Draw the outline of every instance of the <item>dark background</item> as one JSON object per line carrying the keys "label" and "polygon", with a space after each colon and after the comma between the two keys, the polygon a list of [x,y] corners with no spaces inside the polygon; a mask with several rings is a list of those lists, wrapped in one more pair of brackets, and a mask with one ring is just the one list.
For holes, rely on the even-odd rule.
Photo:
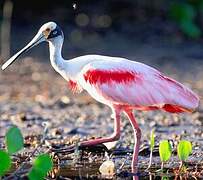
{"label": "dark background", "polygon": [[[60,0],[54,1],[44,0],[40,1],[28,0],[10,0],[13,4],[13,9],[11,21],[11,38],[10,42],[11,50],[11,54],[17,51],[29,41],[39,29],[41,25],[49,21],[55,21],[63,29],[65,36],[65,41],[63,51],[64,57],[68,59],[77,56],[87,54],[101,54],[115,56],[123,56],[135,60],[147,62],[152,65],[156,60],[156,64],[161,65],[166,62],[182,67],[182,61],[191,61],[198,64],[202,60],[203,56],[202,50],[203,4],[203,0],[175,0],[171,1],[163,0],[102,0],[82,0],[74,1]],[[48,49],[41,45],[26,54],[32,56],[48,61]],[[3,8],[5,1],[0,0],[0,18],[2,23],[3,17]]]}

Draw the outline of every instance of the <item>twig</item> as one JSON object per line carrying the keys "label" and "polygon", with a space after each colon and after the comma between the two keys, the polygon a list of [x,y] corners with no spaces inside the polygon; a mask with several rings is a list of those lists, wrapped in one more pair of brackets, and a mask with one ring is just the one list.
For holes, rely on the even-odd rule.
{"label": "twig", "polygon": [[[120,173],[122,170],[127,161],[129,161],[129,156],[127,156],[127,157],[122,163],[119,168],[118,167],[117,173]],[[129,155],[129,154],[128,153],[128,155]]]}
{"label": "twig", "polygon": [[3,18],[1,26],[1,40],[0,44],[1,50],[1,54],[2,58],[8,58],[10,55],[10,45],[11,29],[11,20],[13,9],[13,2],[9,0],[7,0],[4,2],[3,11]]}
{"label": "twig", "polygon": [[183,165],[183,161],[181,161],[180,164],[179,169],[179,173],[182,169]]}
{"label": "twig", "polygon": [[149,164],[146,170],[144,171],[148,171],[150,168],[152,164],[152,155],[153,151],[154,150],[150,149],[150,159]]}
{"label": "twig", "polygon": [[161,165],[161,170],[163,170],[164,166],[164,162],[162,162]]}
{"label": "twig", "polygon": [[38,150],[44,143],[45,140],[47,136],[48,128],[49,124],[47,123],[46,123],[41,124],[45,127],[43,133],[41,141],[35,148],[32,152],[25,160],[21,165],[22,166],[20,166],[15,170],[17,171],[15,171],[9,176],[4,178],[4,180],[8,180],[13,177],[16,176],[14,177],[18,177],[18,174],[22,172],[22,170],[30,159],[30,158],[34,156],[34,155]]}

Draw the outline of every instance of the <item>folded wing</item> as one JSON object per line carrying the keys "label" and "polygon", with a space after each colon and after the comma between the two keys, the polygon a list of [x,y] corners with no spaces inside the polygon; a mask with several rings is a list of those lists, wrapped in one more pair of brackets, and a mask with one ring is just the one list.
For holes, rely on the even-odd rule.
{"label": "folded wing", "polygon": [[80,76],[81,82],[84,89],[85,89],[96,98],[100,99],[104,99],[110,103],[131,106],[138,109],[157,109],[159,108],[169,112],[176,112],[176,113],[193,110],[198,106],[199,102],[198,98],[190,89],[174,80],[163,75],[155,69],[141,63],[134,62],[130,61],[111,61],[113,62],[105,61],[99,61],[88,64],[84,67]]}

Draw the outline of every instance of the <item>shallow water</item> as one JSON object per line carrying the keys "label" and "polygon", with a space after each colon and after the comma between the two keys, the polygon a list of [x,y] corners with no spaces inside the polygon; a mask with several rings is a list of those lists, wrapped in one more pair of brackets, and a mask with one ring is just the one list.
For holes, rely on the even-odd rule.
{"label": "shallow water", "polygon": [[[0,148],[4,148],[4,136],[6,131],[11,125],[16,124],[21,129],[26,140],[24,150],[14,159],[18,166],[39,142],[44,129],[43,123],[49,123],[48,136],[44,145],[39,150],[40,153],[48,151],[52,154],[57,155],[59,159],[58,166],[56,166],[56,172],[51,174],[59,179],[69,178],[74,179],[88,178],[97,179],[102,178],[98,170],[103,161],[110,159],[115,162],[117,173],[112,177],[115,179],[131,179],[130,166],[134,141],[132,128],[125,116],[122,116],[122,132],[120,140],[115,144],[111,144],[111,149],[107,151],[107,147],[91,148],[79,152],[75,155],[74,151],[70,153],[63,153],[50,151],[50,147],[57,149],[65,148],[82,140],[110,135],[113,131],[113,121],[111,118],[111,112],[109,108],[95,101],[85,93],[78,95],[71,94],[68,90],[66,82],[52,71],[48,65],[39,62],[32,59],[26,59],[23,65],[14,68],[4,73],[0,72],[0,128]],[[158,151],[158,144],[161,139],[169,139],[175,148],[180,139],[185,139],[190,140],[193,144],[193,152],[187,162],[188,166],[188,177],[194,176],[201,179],[203,175],[203,108],[201,104],[199,109],[192,114],[174,115],[159,111],[141,112],[136,110],[135,115],[142,131],[142,143],[139,156],[139,175],[140,179],[160,179],[165,176],[169,176],[173,180],[179,163],[175,149],[172,158],[165,166],[169,173],[161,174],[156,172],[161,166]],[[177,76],[177,78],[183,82],[188,82],[199,95],[203,95],[202,91],[203,87],[202,79],[197,77],[203,77],[202,72],[197,72],[196,76],[186,76],[192,78],[186,80],[184,76]],[[151,129],[155,129],[156,138],[155,147],[153,154],[153,161],[151,173],[145,171],[148,165],[149,159],[149,146],[148,140]]]}

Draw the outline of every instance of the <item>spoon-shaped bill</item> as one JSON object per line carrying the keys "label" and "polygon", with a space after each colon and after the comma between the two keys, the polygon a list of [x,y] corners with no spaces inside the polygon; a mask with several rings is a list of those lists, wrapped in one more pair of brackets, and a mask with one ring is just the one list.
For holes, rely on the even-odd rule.
{"label": "spoon-shaped bill", "polygon": [[45,38],[43,34],[39,33],[37,33],[35,37],[22,49],[14,55],[8,60],[3,64],[1,68],[3,69],[1,70],[4,70],[16,60],[19,56],[33,47],[46,40],[45,39]]}

